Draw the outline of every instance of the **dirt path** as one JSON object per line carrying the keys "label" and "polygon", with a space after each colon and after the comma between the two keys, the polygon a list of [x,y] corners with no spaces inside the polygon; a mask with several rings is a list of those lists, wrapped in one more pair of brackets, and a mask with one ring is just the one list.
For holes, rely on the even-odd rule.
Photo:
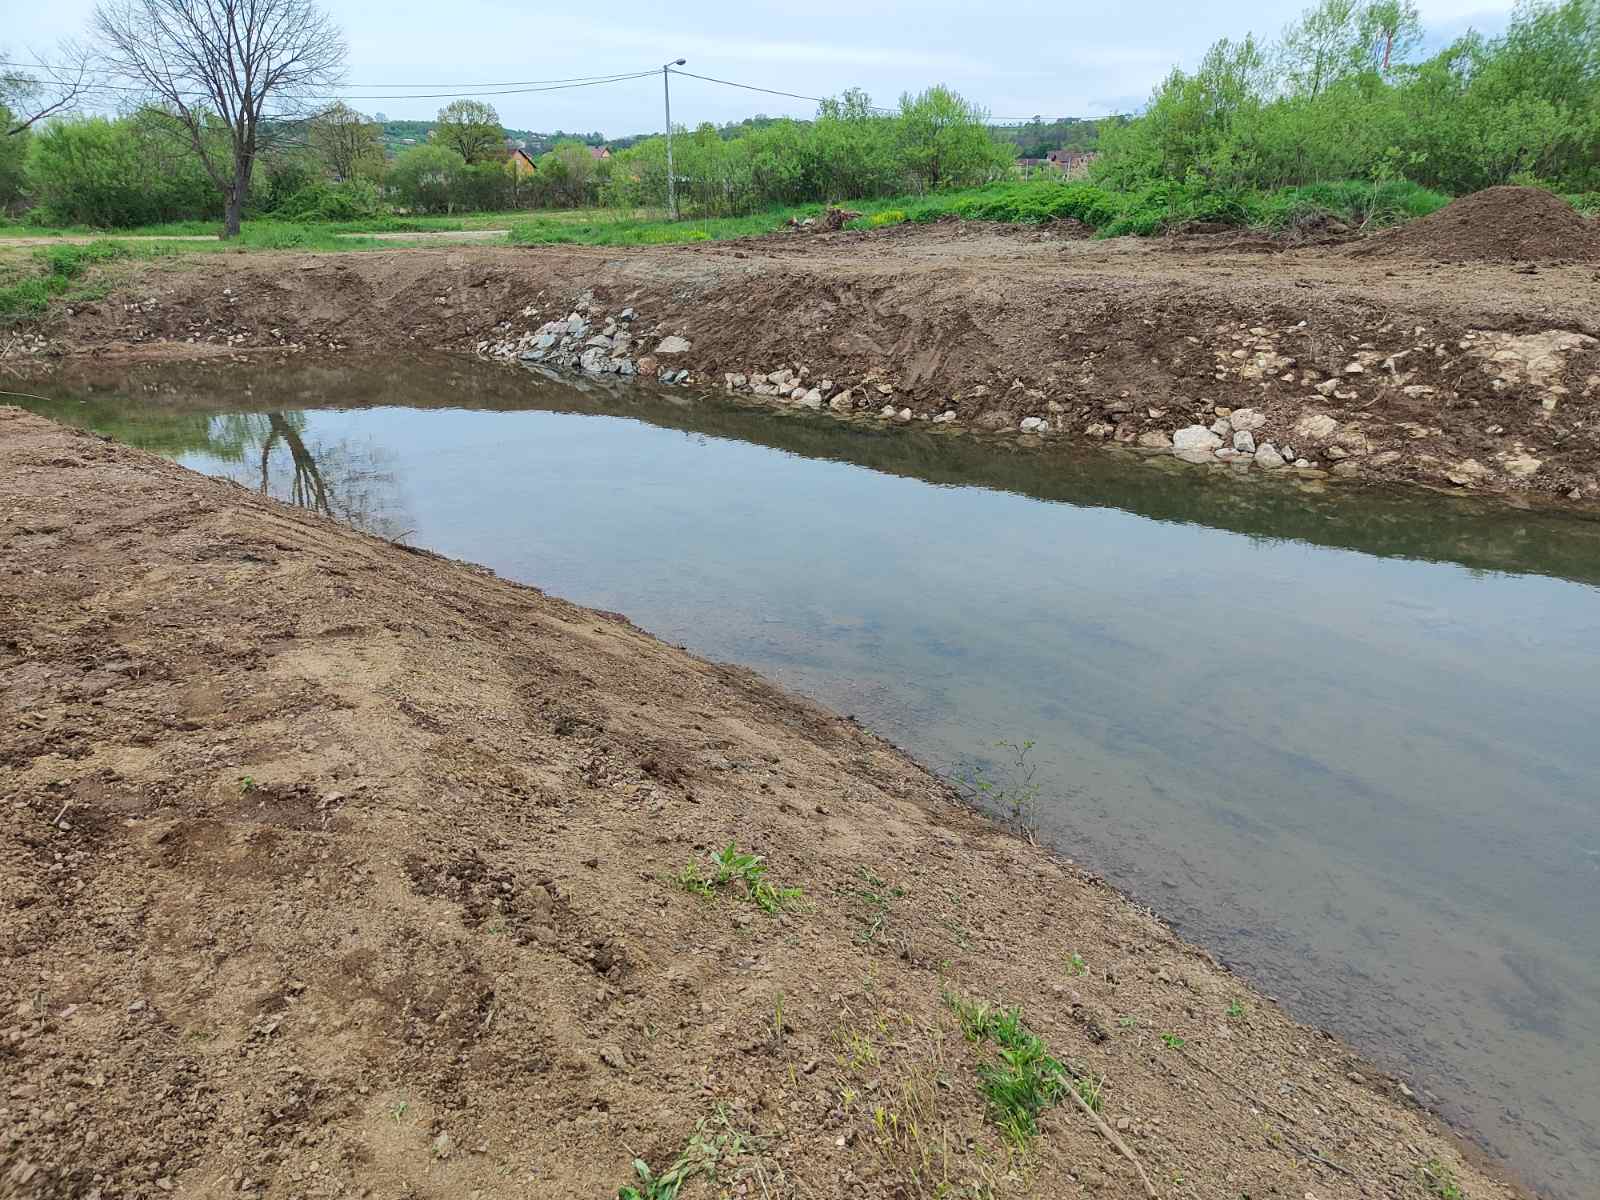
{"label": "dirt path", "polygon": [[[1206,237],[1093,241],[1047,229],[948,224],[671,247],[418,247],[386,252],[210,256],[145,265],[104,301],[77,305],[0,349],[0,365],[20,376],[49,369],[56,355],[164,356],[264,350],[444,348],[514,356],[533,344],[543,321],[566,317],[585,295],[598,322],[635,308],[637,350],[650,350],[662,334],[682,334],[692,349],[644,368],[687,370],[690,384],[721,386],[788,368],[833,389],[825,399],[862,418],[947,419],[957,427],[1016,430],[1025,418],[1046,435],[1135,443],[1166,454],[1180,429],[1216,426],[1222,464],[1203,435],[1200,456],[1215,469],[1245,469],[1263,442],[1312,472],[1387,479],[1592,505],[1600,502],[1600,276],[1594,264],[1464,264],[1364,253],[1339,245],[1290,249],[1259,239]],[[1235,434],[1251,435],[1241,456]]]}
{"label": "dirt path", "polygon": [[[716,1162],[721,1191],[696,1176],[682,1197],[933,1197],[940,1180],[993,1187],[993,1196],[1142,1196],[1132,1167],[1073,1105],[1046,1107],[1030,1155],[1012,1160],[980,1097],[978,1070],[994,1049],[966,1041],[944,994],[1021,1005],[1028,1023],[1086,1086],[1164,1196],[1427,1197],[1429,1178],[1455,1178],[1475,1200],[1514,1194],[1466,1161],[1405,1091],[1319,1032],[1297,1026],[1151,917],[1067,864],[972,817],[928,774],[853,724],[651,639],[620,618],[575,607],[469,567],[392,545],[11,408],[0,415],[0,895],[1,1192],[8,1197],[314,1195],[613,1197],[639,1157],[660,1173],[702,1134],[690,1163]],[[803,890],[771,915],[727,887],[701,900],[674,879],[730,842],[766,856],[773,884]]]}

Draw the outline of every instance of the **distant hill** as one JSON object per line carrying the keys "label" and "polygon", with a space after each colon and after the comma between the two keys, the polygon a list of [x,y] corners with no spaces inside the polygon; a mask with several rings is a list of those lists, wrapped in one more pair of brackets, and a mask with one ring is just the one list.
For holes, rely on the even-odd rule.
{"label": "distant hill", "polygon": [[[410,145],[426,143],[437,123],[433,121],[415,120],[385,120],[380,123],[380,137],[387,154],[392,157]],[[559,130],[548,132],[503,128],[504,136],[523,143],[532,154],[543,154],[560,142],[576,140],[589,145],[609,145],[602,132],[572,133]]]}

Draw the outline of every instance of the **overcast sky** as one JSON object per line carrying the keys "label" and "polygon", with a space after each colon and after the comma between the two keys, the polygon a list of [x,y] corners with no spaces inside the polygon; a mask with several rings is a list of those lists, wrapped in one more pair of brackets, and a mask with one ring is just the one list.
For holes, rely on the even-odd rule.
{"label": "overcast sky", "polygon": [[[819,97],[856,85],[887,106],[902,93],[939,81],[986,106],[995,118],[1067,115],[1094,116],[1138,107],[1172,65],[1192,66],[1216,37],[1275,34],[1305,6],[1305,0],[1220,0],[1201,6],[1181,0],[1147,0],[1120,6],[1051,0],[1015,0],[993,15],[968,0],[767,2],[724,0],[674,6],[630,0],[542,7],[505,0],[322,0],[344,29],[350,48],[346,93],[355,107],[392,118],[430,118],[449,98],[399,98],[409,93],[481,94],[511,128],[628,134],[661,127],[661,77],[544,93],[487,95],[487,84],[570,78],[654,68],[669,58],[687,57],[689,71]],[[675,123],[722,122],[760,113],[807,116],[814,104],[686,79],[672,80]],[[94,0],[2,0],[7,11],[0,42],[15,58],[20,51],[46,52],[58,37],[83,31]],[[1419,0],[1430,42],[1442,42],[1471,26],[1493,33],[1503,28],[1511,0]]]}

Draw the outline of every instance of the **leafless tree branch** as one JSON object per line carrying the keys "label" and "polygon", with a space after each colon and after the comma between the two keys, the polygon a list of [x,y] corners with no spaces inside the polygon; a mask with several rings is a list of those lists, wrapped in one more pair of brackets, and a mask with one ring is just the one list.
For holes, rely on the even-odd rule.
{"label": "leafless tree branch", "polygon": [[[79,43],[65,39],[47,58],[28,52],[25,57],[34,65],[0,68],[0,102],[11,112],[3,131],[6,136],[16,136],[47,117],[73,109],[93,91],[96,84],[93,55]],[[0,52],[0,59],[9,57]]]}
{"label": "leafless tree branch", "polygon": [[225,237],[237,235],[256,159],[276,134],[313,113],[313,98],[341,84],[347,49],[338,27],[310,0],[108,0],[97,7],[93,24],[105,44],[104,55],[109,71],[148,91],[151,100],[172,114],[225,201]]}

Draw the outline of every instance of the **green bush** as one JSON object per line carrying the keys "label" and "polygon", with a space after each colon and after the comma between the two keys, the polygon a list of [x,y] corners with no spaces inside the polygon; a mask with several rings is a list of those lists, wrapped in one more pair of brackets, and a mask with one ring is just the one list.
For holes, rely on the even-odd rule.
{"label": "green bush", "polygon": [[72,244],[47,247],[37,252],[32,258],[43,270],[0,288],[0,321],[12,321],[41,315],[46,312],[51,300],[67,291],[70,284],[81,276],[94,264],[126,257],[132,252],[125,246],[111,241],[98,241],[83,245]]}
{"label": "green bush", "polygon": [[32,138],[28,166],[28,185],[37,207],[49,224],[113,228],[148,224],[194,216],[221,215],[221,197],[192,155],[184,155],[154,133],[137,117],[113,121],[98,117],[68,122],[54,122]]}
{"label": "green bush", "polygon": [[317,181],[302,188],[284,201],[273,215],[287,220],[305,222],[332,222],[364,220],[378,216],[386,211],[381,195],[376,185],[364,179],[356,179],[337,184]]}

